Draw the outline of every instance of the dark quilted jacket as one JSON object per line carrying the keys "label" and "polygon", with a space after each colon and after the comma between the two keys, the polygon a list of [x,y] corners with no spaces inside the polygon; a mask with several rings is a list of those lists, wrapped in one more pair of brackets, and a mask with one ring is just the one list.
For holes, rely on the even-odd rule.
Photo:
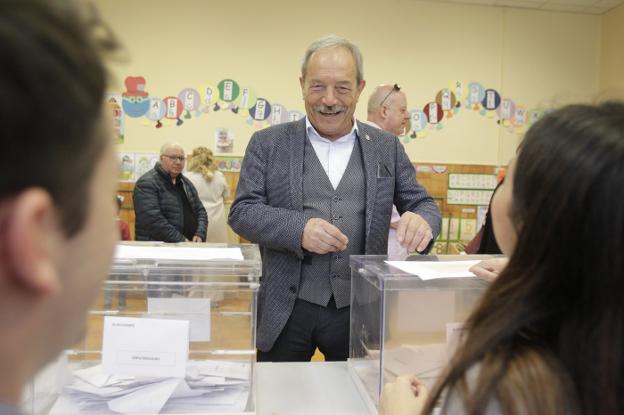
{"label": "dark quilted jacket", "polygon": [[[183,210],[182,201],[172,182],[168,173],[157,163],[154,168],[143,175],[136,183],[133,195],[133,199],[136,219],[135,230],[135,240],[140,241],[182,242],[186,239],[182,233],[183,225]],[[198,225],[195,234],[205,240],[208,223],[207,215],[195,188],[191,182],[181,174],[177,179],[181,179],[192,209],[196,216]]]}

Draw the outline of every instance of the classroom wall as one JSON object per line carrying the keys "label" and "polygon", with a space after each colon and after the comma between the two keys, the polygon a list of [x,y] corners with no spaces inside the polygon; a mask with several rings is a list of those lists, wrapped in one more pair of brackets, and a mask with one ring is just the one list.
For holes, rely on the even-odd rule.
{"label": "classroom wall", "polygon": [[614,97],[624,98],[624,54],[622,45],[624,45],[624,6],[621,6],[606,13],[603,17],[602,34],[601,79],[601,90],[609,97]]}
{"label": "classroom wall", "polygon": [[[347,0],[321,0],[303,3],[280,0],[265,2],[218,2],[195,0],[176,2],[164,0],[96,0],[100,10],[126,47],[131,60],[126,65],[115,65],[114,70],[119,82],[113,92],[123,92],[123,79],[129,75],[143,75],[147,81],[146,90],[153,96],[177,95],[181,89],[231,78],[270,102],[283,104],[287,109],[304,111],[298,80],[302,55],[308,43],[325,34],[334,33],[346,37],[359,45],[364,55],[364,70],[367,83],[356,112],[358,119],[365,119],[366,101],[375,84],[398,82],[407,94],[409,109],[423,108],[443,88],[448,88],[455,80],[479,82],[528,109],[538,109],[591,98],[597,94],[601,85],[601,39],[604,35],[601,16],[406,0],[367,1]],[[443,122],[443,129],[426,129],[424,138],[410,139],[404,146],[413,162],[505,165],[515,151],[521,131],[511,132],[497,124],[496,118],[462,107],[454,117]],[[118,152],[157,152],[163,142],[173,140],[181,142],[188,151],[199,144],[214,148],[215,128],[230,128],[235,136],[234,154],[242,155],[254,128],[247,123],[244,115],[222,111],[187,120],[182,126],[168,125],[158,130],[144,119],[126,118],[125,143],[118,146]],[[620,8],[615,14],[606,16],[606,28],[621,35],[623,25],[609,22],[622,20],[624,9]],[[615,42],[605,44],[602,53],[623,67],[622,57],[615,54]],[[602,74],[608,85],[616,75],[603,69]]]}

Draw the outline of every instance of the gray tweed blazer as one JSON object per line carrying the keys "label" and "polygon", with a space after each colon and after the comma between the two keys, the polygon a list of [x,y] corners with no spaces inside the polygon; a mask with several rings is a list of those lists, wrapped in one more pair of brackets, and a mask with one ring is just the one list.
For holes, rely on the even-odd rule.
{"label": "gray tweed blazer", "polygon": [[[229,225],[241,236],[260,245],[263,263],[263,271],[258,303],[257,348],[263,351],[270,350],[291,314],[297,295],[300,277],[301,264],[304,254],[301,244],[305,221],[303,209],[303,176],[304,146],[306,138],[305,119],[278,125],[253,133],[243,161],[235,199],[229,212]],[[416,181],[415,170],[398,139],[393,135],[358,121],[358,135],[366,177],[366,213],[365,250],[361,254],[386,254],[388,234],[393,202],[401,213],[412,211],[420,215],[430,224],[435,240],[441,229],[441,214],[434,201]]]}

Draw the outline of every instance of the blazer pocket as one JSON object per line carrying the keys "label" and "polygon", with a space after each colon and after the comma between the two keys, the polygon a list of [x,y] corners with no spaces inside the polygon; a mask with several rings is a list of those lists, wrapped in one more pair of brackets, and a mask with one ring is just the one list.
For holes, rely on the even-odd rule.
{"label": "blazer pocket", "polygon": [[381,162],[378,162],[377,173],[377,178],[392,178],[393,176],[391,171],[387,166],[387,165]]}

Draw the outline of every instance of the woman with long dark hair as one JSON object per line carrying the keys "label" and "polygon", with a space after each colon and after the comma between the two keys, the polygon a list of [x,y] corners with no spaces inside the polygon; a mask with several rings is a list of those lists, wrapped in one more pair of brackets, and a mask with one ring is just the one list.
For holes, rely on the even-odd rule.
{"label": "woman with long dark hair", "polygon": [[[511,162],[505,182],[494,198],[492,210],[496,239],[503,252],[510,257],[507,265],[494,281],[467,322],[465,338],[442,378],[430,394],[423,412],[429,414],[438,403],[445,414],[624,414],[624,104],[611,102],[598,105],[572,105],[550,113],[531,127],[519,149],[517,158]],[[396,415],[390,408],[413,389],[422,401],[427,394],[420,384],[402,379],[383,398],[382,413]]]}

